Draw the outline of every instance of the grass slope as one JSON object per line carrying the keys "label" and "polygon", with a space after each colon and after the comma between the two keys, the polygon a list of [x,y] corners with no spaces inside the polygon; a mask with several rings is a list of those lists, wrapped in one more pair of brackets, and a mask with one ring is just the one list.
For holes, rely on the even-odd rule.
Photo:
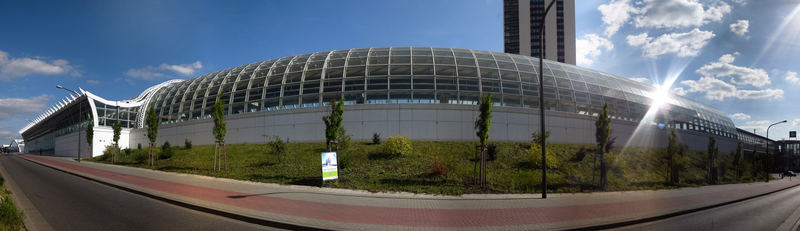
{"label": "grass slope", "polygon": [[[339,181],[321,182],[320,152],[325,150],[325,143],[288,143],[286,154],[276,154],[266,144],[227,144],[228,160],[228,170],[218,173],[212,171],[213,145],[197,145],[189,149],[173,147],[174,153],[170,158],[159,160],[156,170],[204,175],[260,182],[369,190],[373,192],[402,191],[406,192],[454,195],[485,192],[475,184],[476,163],[473,159],[477,142],[411,141],[413,148],[412,154],[401,156],[386,155],[381,146],[354,141],[347,150],[340,152],[339,161]],[[690,162],[681,172],[681,183],[677,185],[665,184],[664,167],[658,164],[657,156],[663,149],[629,148],[625,150],[616,149],[606,156],[609,167],[609,184],[607,190],[623,190],[656,189],[703,185],[705,181],[704,152],[687,152]],[[497,147],[497,158],[487,162],[488,193],[535,193],[541,191],[540,149],[523,142],[493,142]],[[595,186],[599,179],[598,167],[592,145],[552,144],[548,146],[548,192],[589,192],[597,190]],[[146,168],[151,168],[137,160],[137,156],[146,155],[146,150],[133,150],[121,154],[117,164]],[[750,177],[734,181],[734,170],[721,171],[721,183],[730,183],[751,181]],[[436,158],[440,158],[447,170],[436,172],[434,166]],[[721,154],[719,163],[730,165],[730,155]],[[96,157],[94,161],[108,163],[108,157]],[[745,176],[752,175],[745,171]]]}
{"label": "grass slope", "polygon": [[10,196],[10,194],[5,187],[4,180],[2,176],[0,176],[0,230],[7,230],[11,231],[18,230],[25,230],[23,220],[23,216],[22,212],[17,209],[14,202]]}

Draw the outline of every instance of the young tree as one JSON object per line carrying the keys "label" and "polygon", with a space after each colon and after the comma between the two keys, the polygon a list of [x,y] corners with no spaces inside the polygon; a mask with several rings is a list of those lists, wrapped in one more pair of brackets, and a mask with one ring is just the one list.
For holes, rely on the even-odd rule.
{"label": "young tree", "polygon": [[[225,149],[225,145],[224,140],[226,133],[225,110],[222,100],[218,97],[216,101],[212,107],[212,117],[214,121],[214,126],[212,131],[214,136],[216,140],[215,144],[214,165],[214,171],[222,170],[223,165],[227,170],[227,155]],[[222,164],[224,155],[224,159],[225,165]]]}
{"label": "young tree", "polygon": [[89,156],[91,159],[92,155],[93,135],[93,120],[91,114],[89,114],[89,118],[86,130],[86,138],[88,146],[87,148],[88,150]]}
{"label": "young tree", "polygon": [[113,152],[112,157],[112,163],[116,163],[115,162],[119,153],[119,147],[118,142],[120,138],[121,128],[121,123],[118,121],[114,121],[116,122],[112,125],[113,133],[113,140],[115,148],[115,152]]}
{"label": "young tree", "polygon": [[148,153],[149,161],[149,165],[152,166],[155,164],[154,151],[155,144],[157,139],[158,129],[159,124],[158,119],[153,107],[150,107],[147,112],[146,119],[147,131],[147,135],[149,142],[149,149]]}
{"label": "young tree", "polygon": [[669,171],[668,178],[670,183],[674,185],[679,182],[679,171],[677,163],[679,160],[678,153],[680,148],[677,141],[677,137],[675,129],[673,128],[669,136],[668,144],[666,152],[667,152],[667,160]]}
{"label": "young tree", "polygon": [[739,181],[741,177],[742,173],[742,145],[741,141],[740,141],[738,142],[737,143],[737,148],[734,154],[733,159],[733,163],[735,178],[736,181]]}
{"label": "young tree", "polygon": [[485,184],[486,172],[486,159],[487,143],[489,139],[489,131],[491,123],[492,111],[493,102],[491,98],[492,94],[490,93],[486,95],[481,97],[479,106],[480,114],[475,122],[474,127],[477,135],[480,141],[481,158],[480,177],[481,186],[483,187]]}
{"label": "young tree", "polygon": [[[321,117],[325,124],[325,129],[326,147],[328,152],[332,151],[332,144],[338,140],[340,133],[340,129],[342,129],[342,123],[344,110],[343,109],[344,100],[340,98],[338,101],[334,100],[331,101],[331,111],[330,115]],[[338,150],[338,143],[336,149]]]}
{"label": "young tree", "polygon": [[605,103],[603,110],[598,116],[596,123],[595,122],[596,128],[597,154],[600,156],[600,188],[604,190],[607,183],[607,167],[605,161],[604,156],[609,140],[611,125],[611,118],[609,115],[609,108],[608,103]]}
{"label": "young tree", "polygon": [[707,154],[707,160],[706,164],[707,170],[707,180],[709,184],[716,184],[717,179],[717,175],[716,162],[719,151],[717,146],[715,137],[712,135],[710,135],[709,138]]}

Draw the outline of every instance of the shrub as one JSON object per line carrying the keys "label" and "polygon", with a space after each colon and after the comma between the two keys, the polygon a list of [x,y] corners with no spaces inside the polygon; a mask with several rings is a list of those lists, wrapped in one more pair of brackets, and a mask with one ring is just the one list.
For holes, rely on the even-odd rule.
{"label": "shrub", "polygon": [[104,147],[106,148],[103,150],[103,155],[97,160],[101,161],[105,161],[109,159],[116,151],[113,145],[109,145]]}
{"label": "shrub", "polygon": [[406,136],[389,136],[383,144],[383,148],[385,153],[391,155],[409,155],[412,151],[412,147]]}
{"label": "shrub", "polygon": [[[537,168],[541,168],[542,155],[541,154],[541,145],[537,143],[533,143],[528,151],[528,155],[529,155],[532,167]],[[558,169],[562,163],[555,154],[551,151],[551,147],[546,150],[547,161],[546,159],[548,169]]]}
{"label": "shrub", "polygon": [[451,177],[450,171],[448,167],[444,162],[442,157],[437,155],[437,156],[432,157],[432,161],[429,166],[430,170],[433,175],[440,176]]}
{"label": "shrub", "polygon": [[372,139],[372,144],[375,144],[376,145],[381,143],[381,138],[379,133],[374,133]]}
{"label": "shrub", "polygon": [[346,134],[346,130],[342,127],[340,127],[339,132],[339,134],[337,140],[337,148],[342,151],[346,150],[350,147],[351,135]]}
{"label": "shrub", "polygon": [[487,145],[487,159],[488,161],[492,161],[497,159],[497,154],[498,152],[497,145],[492,143]]}
{"label": "shrub", "polygon": [[286,152],[287,148],[287,144],[289,143],[289,139],[287,138],[285,142],[278,136],[272,136],[273,140],[267,143],[267,145],[271,150],[273,154],[283,154]]}
{"label": "shrub", "polygon": [[143,163],[148,160],[148,154],[145,152],[137,152],[133,155],[133,159],[138,163]]}
{"label": "shrub", "polygon": [[127,157],[128,154],[129,156],[131,152],[130,148],[126,148],[122,150],[124,151],[122,152],[124,152]]}
{"label": "shrub", "polygon": [[186,139],[185,140],[185,148],[186,150],[190,150],[192,147],[192,142],[190,140]]}
{"label": "shrub", "polygon": [[171,146],[171,144],[167,141],[162,145],[161,152],[159,156],[159,159],[167,159],[171,158],[174,153],[174,151]]}

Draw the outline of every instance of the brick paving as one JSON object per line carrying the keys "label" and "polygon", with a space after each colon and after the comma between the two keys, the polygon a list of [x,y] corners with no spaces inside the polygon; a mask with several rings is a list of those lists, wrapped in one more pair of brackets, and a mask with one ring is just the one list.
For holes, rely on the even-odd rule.
{"label": "brick paving", "polygon": [[358,191],[299,186],[286,186],[156,171],[152,170],[87,162],[76,162],[66,158],[20,155],[20,157],[64,171],[160,197],[220,211],[258,219],[309,227],[329,229],[436,229],[440,230],[472,228],[483,229],[557,229],[574,228],[623,222],[668,214],[723,203],[779,190],[800,184],[800,180],[776,180],[769,183],[758,183],[710,186],[672,190],[592,193],[582,194],[554,194],[546,200],[538,198],[539,194],[525,195],[480,195],[446,196],[416,195],[405,193],[371,193]]}

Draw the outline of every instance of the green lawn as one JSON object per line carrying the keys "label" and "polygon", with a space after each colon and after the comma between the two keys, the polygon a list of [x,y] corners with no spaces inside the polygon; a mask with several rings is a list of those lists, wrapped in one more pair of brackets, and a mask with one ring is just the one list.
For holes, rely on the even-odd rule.
{"label": "green lawn", "polygon": [[[288,143],[286,155],[276,154],[264,144],[237,144],[227,145],[228,159],[228,170],[218,173],[212,171],[213,145],[197,145],[189,149],[172,146],[175,153],[171,158],[159,160],[153,169],[261,182],[368,190],[374,192],[400,191],[407,192],[454,195],[483,192],[475,183],[474,147],[478,142],[412,141],[413,151],[410,155],[394,156],[385,154],[381,145],[374,145],[363,142],[353,142],[348,149],[339,153],[339,180],[322,183],[320,153],[325,150],[325,143]],[[683,186],[696,186],[704,184],[705,172],[702,168],[705,153],[691,151],[687,154],[691,162],[681,173],[681,185],[664,184],[664,176],[655,160],[656,154],[664,149],[630,148],[626,150],[614,149],[606,158],[609,168],[607,191],[672,188]],[[531,150],[529,142],[493,142],[497,147],[496,159],[487,162],[488,193],[534,193],[541,191],[540,149]],[[595,186],[599,178],[592,145],[552,144],[548,146],[548,188],[550,192],[589,192],[597,190]],[[133,149],[128,155],[123,151],[117,164],[146,168],[150,167],[135,160],[137,155],[143,155],[147,151]],[[749,181],[749,179],[735,181],[733,170],[722,173],[721,182],[726,183]],[[438,175],[432,166],[438,156],[447,169]],[[96,157],[94,161],[109,163],[106,157]],[[719,159],[725,159],[728,154],[721,154]]]}
{"label": "green lawn", "polygon": [[23,220],[23,216],[22,212],[17,209],[14,202],[9,193],[5,187],[4,183],[4,179],[0,175],[0,230],[7,230],[11,231],[16,230],[25,230]]}

